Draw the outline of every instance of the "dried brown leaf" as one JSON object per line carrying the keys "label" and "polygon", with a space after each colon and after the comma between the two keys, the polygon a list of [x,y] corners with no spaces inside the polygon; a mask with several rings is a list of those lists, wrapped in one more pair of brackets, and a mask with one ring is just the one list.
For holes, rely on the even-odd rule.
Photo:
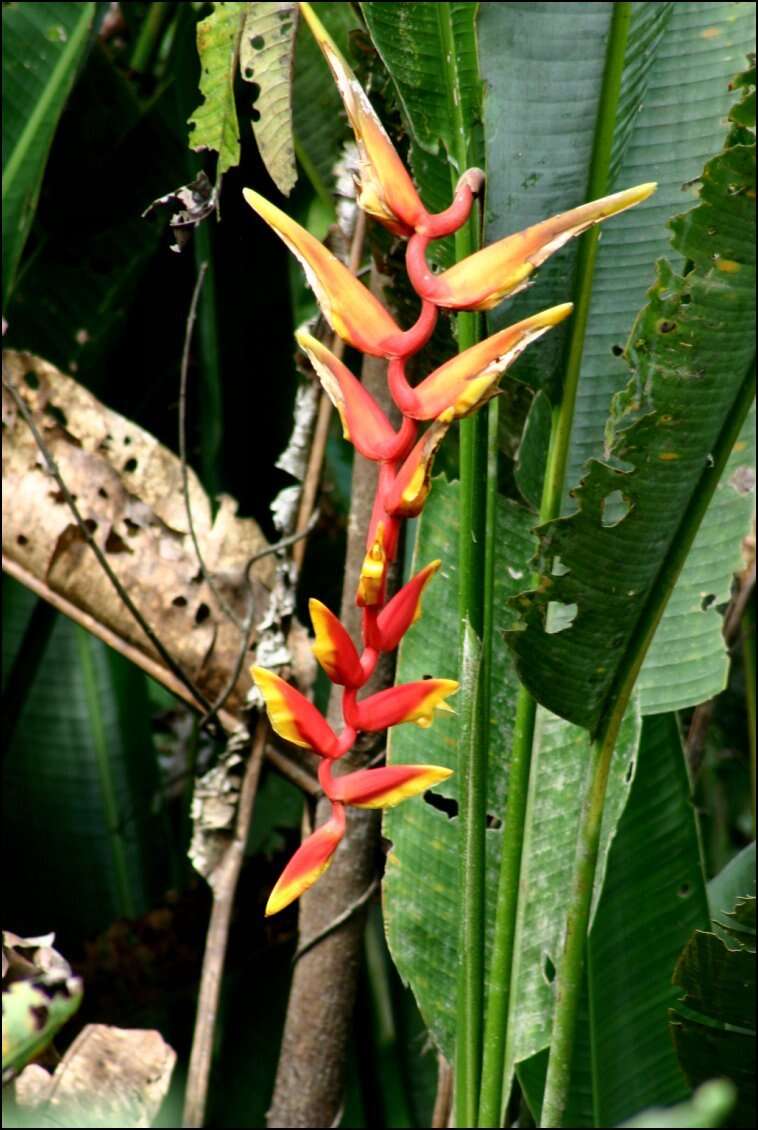
{"label": "dried brown leaf", "polygon": [[[180,459],[138,425],[106,407],[82,386],[39,357],[6,350],[3,370],[23,397],[83,517],[126,591],[179,665],[211,702],[219,695],[234,668],[241,640],[238,628],[224,616],[203,576],[191,541],[181,485]],[[95,559],[13,399],[3,389],[3,555],[127,642],[155,660],[157,655]],[[268,544],[255,520],[236,517],[236,502],[224,495],[213,523],[210,502],[194,472],[189,471],[189,491],[193,520],[203,559],[220,593],[241,619],[246,615],[250,597],[244,574],[247,561]],[[270,558],[251,569],[256,608],[264,611],[274,569]],[[250,683],[245,666],[226,708],[239,714]]]}

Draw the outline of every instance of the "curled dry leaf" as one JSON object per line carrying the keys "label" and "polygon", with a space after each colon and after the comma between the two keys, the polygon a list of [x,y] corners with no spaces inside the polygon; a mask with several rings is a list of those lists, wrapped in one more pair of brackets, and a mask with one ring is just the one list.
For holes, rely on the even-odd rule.
{"label": "curled dry leaf", "polygon": [[[82,386],[40,358],[24,353],[5,351],[3,371],[23,397],[82,516],[126,591],[172,656],[210,701],[217,699],[235,665],[240,645],[240,630],[223,615],[202,573],[192,544],[183,497],[180,460],[142,428],[106,407]],[[156,654],[95,558],[35,443],[35,439],[8,391],[3,388],[3,555],[23,571],[84,611],[124,641],[155,661]],[[229,606],[244,620],[251,595],[244,576],[248,560],[268,545],[255,520],[237,518],[235,501],[224,495],[213,523],[210,502],[195,474],[189,470],[189,492],[193,521],[204,563]],[[266,559],[251,568],[255,604],[264,612],[273,576],[273,561]],[[231,713],[240,713],[249,684],[246,664],[226,706]]]}
{"label": "curled dry leaf", "polygon": [[70,1047],[53,1075],[43,1079],[38,1068],[27,1068],[16,1081],[16,1100],[20,1106],[37,1110],[41,1125],[88,1127],[150,1127],[167,1092],[176,1058],[175,1053],[156,1030],[128,1030],[104,1025],[92,1024],[86,1026]]}

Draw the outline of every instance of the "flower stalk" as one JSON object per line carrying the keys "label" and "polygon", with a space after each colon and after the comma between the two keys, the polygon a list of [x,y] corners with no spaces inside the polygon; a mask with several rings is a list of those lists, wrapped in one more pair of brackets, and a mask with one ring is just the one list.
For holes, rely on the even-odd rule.
{"label": "flower stalk", "polygon": [[[257,667],[251,672],[266,705],[274,731],[320,756],[319,782],[331,805],[331,818],[303,841],[273,889],[265,913],[278,913],[316,882],[328,867],[345,833],[346,807],[385,808],[420,794],[451,774],[449,769],[432,765],[395,765],[340,774],[338,762],[351,750],[359,734],[402,724],[431,725],[437,711],[451,711],[447,699],[459,689],[456,681],[430,678],[361,696],[382,652],[392,652],[419,616],[422,594],[441,563],[432,561],[388,601],[386,576],[396,557],[402,520],[419,515],[429,494],[433,459],[451,423],[461,418],[462,479],[467,483],[465,528],[476,536],[494,512],[494,499],[480,489],[496,456],[496,419],[469,418],[497,393],[498,380],[527,345],[572,313],[570,303],[541,312],[479,342],[477,315],[526,285],[535,268],[574,235],[644,199],[655,187],[647,184],[574,209],[482,250],[476,250],[476,224],[471,212],[485,176],[479,169],[467,169],[454,185],[452,205],[439,214],[429,214],[361,86],[309,4],[299,5],[335,78],[359,147],[359,206],[407,244],[406,268],[419,302],[418,319],[403,330],[376,297],[310,233],[254,191],[244,190],[245,199],[299,259],[328,323],[351,347],[387,361],[388,389],[403,419],[397,432],[377,402],[336,355],[302,329],[296,337],[339,415],[345,437],[360,455],[379,464],[379,477],[356,594],[362,613],[361,641],[358,647],[338,618],[316,598],[310,601],[315,656],[331,681],[342,688],[342,728],[333,729],[313,704],[276,674]],[[461,604],[466,690],[474,700],[484,695],[489,677],[483,587],[476,579],[492,571],[492,555],[485,561],[485,538],[462,537],[461,574],[470,578]],[[465,870],[476,894],[472,930],[479,933],[481,957],[469,972],[476,982],[466,999],[477,1004],[464,1023],[468,1104],[476,1114],[482,1034],[484,873],[483,822],[477,851],[476,820]],[[412,386],[406,377],[407,362],[427,344],[441,309],[457,311],[460,353]],[[486,739],[481,720],[488,713],[468,704],[460,745],[464,758],[473,757],[478,771],[467,780],[463,802],[484,813]],[[433,275],[425,258],[430,241],[454,234],[457,263],[441,275]]]}

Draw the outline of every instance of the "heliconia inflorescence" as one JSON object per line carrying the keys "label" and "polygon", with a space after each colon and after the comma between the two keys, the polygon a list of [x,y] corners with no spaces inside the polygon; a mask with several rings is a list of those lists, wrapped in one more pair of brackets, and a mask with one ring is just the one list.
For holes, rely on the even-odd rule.
{"label": "heliconia inflorescence", "polygon": [[[400,685],[359,699],[358,694],[373,673],[381,653],[392,651],[419,615],[423,591],[441,563],[432,561],[387,602],[387,573],[396,556],[401,522],[420,513],[428,494],[433,458],[452,421],[471,414],[496,393],[499,379],[523,349],[572,313],[570,302],[547,309],[502,330],[447,361],[412,387],[405,377],[406,362],[425,345],[434,330],[439,310],[486,310],[525,287],[535,269],[572,237],[646,199],[657,187],[650,182],[564,212],[472,254],[439,275],[429,269],[425,256],[430,241],[453,233],[466,222],[485,178],[479,169],[468,169],[459,179],[451,206],[440,214],[428,214],[409,175],[360,84],[308,3],[301,3],[301,9],[337,83],[359,150],[359,207],[407,241],[406,262],[409,279],[421,302],[419,318],[404,332],[378,299],[308,231],[252,190],[243,190],[246,201],[276,232],[300,261],[328,323],[341,338],[362,352],[388,360],[388,388],[403,420],[396,432],[383,410],[339,358],[304,330],[296,338],[340,416],[344,435],[362,456],[379,463],[379,479],[355,601],[363,610],[360,653],[339,619],[317,599],[310,600],[316,658],[332,682],[343,687],[343,730],[337,735],[311,701],[277,675],[255,666],[251,673],[265,701],[272,728],[281,737],[320,755],[319,781],[332,806],[331,818],[303,841],[270,894],[265,914],[275,914],[301,895],[323,874],[345,832],[345,806],[385,808],[422,793],[451,774],[451,769],[427,765],[394,765],[334,776],[333,765],[351,749],[359,732],[379,731],[408,721],[427,728],[437,711],[451,711],[446,699],[459,688],[454,680],[430,679]],[[418,421],[431,422],[419,438]]]}

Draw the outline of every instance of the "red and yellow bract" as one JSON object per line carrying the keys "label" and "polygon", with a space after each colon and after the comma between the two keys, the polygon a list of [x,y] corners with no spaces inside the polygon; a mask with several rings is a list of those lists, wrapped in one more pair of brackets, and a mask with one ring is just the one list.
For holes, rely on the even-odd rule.
{"label": "red and yellow bract", "polygon": [[[526,286],[535,269],[569,240],[595,224],[647,199],[656,185],[641,185],[571,209],[470,255],[438,275],[425,262],[429,241],[452,233],[466,222],[484,177],[479,169],[467,169],[459,179],[451,206],[439,214],[428,214],[410,177],[363,89],[308,3],[299,5],[331,69],[355,134],[359,152],[358,201],[361,208],[407,241],[406,264],[410,281],[422,302],[418,322],[403,332],[378,299],[310,233],[254,191],[244,190],[245,199],[298,257],[331,328],[355,349],[388,360],[388,389],[403,418],[397,433],[380,407],[340,359],[304,330],[295,335],[342,419],[343,433],[361,455],[379,464],[378,483],[355,600],[363,609],[363,647],[360,653],[340,620],[317,599],[310,602],[316,657],[333,683],[343,686],[343,730],[338,736],[313,704],[281,678],[259,667],[252,673],[265,701],[273,729],[281,736],[320,755],[319,781],[332,806],[331,818],[303,841],[275,886],[265,912],[277,913],[308,889],[325,872],[345,832],[345,806],[382,809],[423,792],[451,775],[450,768],[428,765],[396,765],[333,776],[334,765],[350,750],[359,731],[373,732],[406,722],[429,727],[436,712],[453,710],[445,700],[459,688],[453,679],[429,679],[396,686],[358,700],[358,693],[372,675],[381,652],[393,651],[418,617],[422,591],[441,564],[437,560],[422,570],[387,602],[387,573],[396,556],[401,521],[419,514],[429,493],[433,458],[451,422],[472,413],[496,393],[499,378],[527,346],[572,313],[569,302],[541,311],[495,334],[441,365],[412,388],[405,375],[406,361],[426,344],[434,329],[439,309],[488,310]],[[418,421],[431,423],[417,439]]]}

